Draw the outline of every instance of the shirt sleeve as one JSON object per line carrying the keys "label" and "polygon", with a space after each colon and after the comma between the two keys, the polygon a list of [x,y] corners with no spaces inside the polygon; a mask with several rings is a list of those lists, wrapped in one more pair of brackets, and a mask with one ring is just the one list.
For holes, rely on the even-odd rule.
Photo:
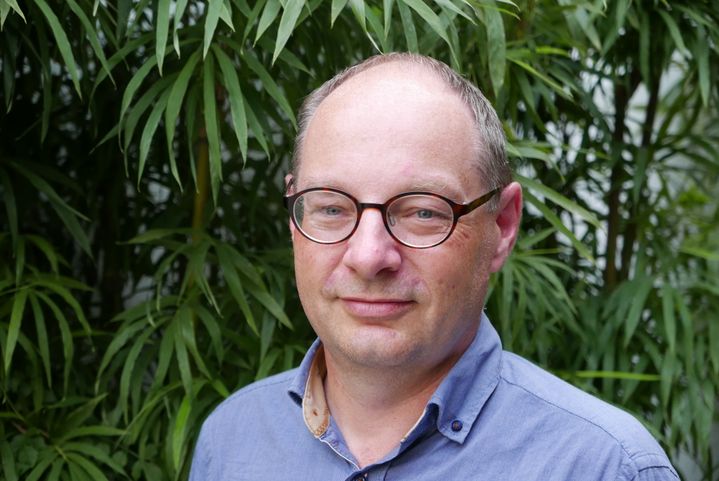
{"label": "shirt sleeve", "polygon": [[635,467],[637,470],[635,475],[628,480],[630,481],[679,481],[680,479],[676,471],[667,458],[663,455],[647,454],[635,459]]}
{"label": "shirt sleeve", "polygon": [[667,466],[668,467],[654,467],[641,470],[631,481],[677,481],[680,479],[676,473],[672,468]]}
{"label": "shirt sleeve", "polygon": [[213,481],[211,470],[211,437],[208,432],[209,428],[206,422],[202,428],[196,444],[190,470],[189,481]]}

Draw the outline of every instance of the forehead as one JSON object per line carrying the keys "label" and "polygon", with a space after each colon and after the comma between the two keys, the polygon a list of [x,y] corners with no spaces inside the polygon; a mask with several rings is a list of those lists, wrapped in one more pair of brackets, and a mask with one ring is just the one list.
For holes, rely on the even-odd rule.
{"label": "forehead", "polygon": [[476,167],[477,145],[474,119],[468,106],[433,73],[417,66],[397,62],[374,67],[349,79],[328,96],[319,106],[308,126],[302,149],[299,180],[304,188],[310,183],[333,183],[337,187],[346,189],[349,184],[363,188],[370,186],[385,194],[408,187],[437,191],[468,189],[479,181]]}

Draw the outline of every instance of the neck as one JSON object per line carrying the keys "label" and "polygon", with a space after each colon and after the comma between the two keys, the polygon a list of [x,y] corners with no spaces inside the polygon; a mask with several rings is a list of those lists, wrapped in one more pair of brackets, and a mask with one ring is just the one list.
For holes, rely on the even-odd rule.
{"label": "neck", "polygon": [[401,442],[422,415],[427,403],[434,392],[461,355],[463,351],[428,369],[406,368],[400,369],[385,369],[361,368],[344,365],[329,352],[325,352],[327,371],[324,386],[329,409],[344,437],[350,450],[361,467],[374,463],[384,457]]}

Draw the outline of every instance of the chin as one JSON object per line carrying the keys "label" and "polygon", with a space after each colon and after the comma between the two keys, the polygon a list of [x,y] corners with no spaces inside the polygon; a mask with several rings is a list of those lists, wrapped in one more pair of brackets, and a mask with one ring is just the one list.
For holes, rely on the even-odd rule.
{"label": "chin", "polygon": [[418,357],[418,347],[415,343],[411,343],[403,336],[395,332],[391,334],[375,332],[371,333],[359,333],[341,348],[345,357],[356,364],[368,367],[382,367],[387,368],[405,365]]}

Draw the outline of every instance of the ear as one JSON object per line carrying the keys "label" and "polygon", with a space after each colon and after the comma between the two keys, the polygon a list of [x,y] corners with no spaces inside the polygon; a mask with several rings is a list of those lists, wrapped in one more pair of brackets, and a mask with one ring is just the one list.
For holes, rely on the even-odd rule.
{"label": "ear", "polygon": [[517,237],[521,220],[522,204],[522,190],[520,184],[516,182],[511,182],[501,193],[495,220],[499,233],[499,238],[490,267],[491,272],[496,272],[500,270],[513,248]]}
{"label": "ear", "polygon": [[[293,175],[289,172],[284,178],[285,186],[285,190],[286,194],[289,194],[290,189],[293,183],[294,179]],[[292,240],[294,240],[295,230],[294,224],[291,219],[291,216],[288,215],[288,222],[291,234]]]}

